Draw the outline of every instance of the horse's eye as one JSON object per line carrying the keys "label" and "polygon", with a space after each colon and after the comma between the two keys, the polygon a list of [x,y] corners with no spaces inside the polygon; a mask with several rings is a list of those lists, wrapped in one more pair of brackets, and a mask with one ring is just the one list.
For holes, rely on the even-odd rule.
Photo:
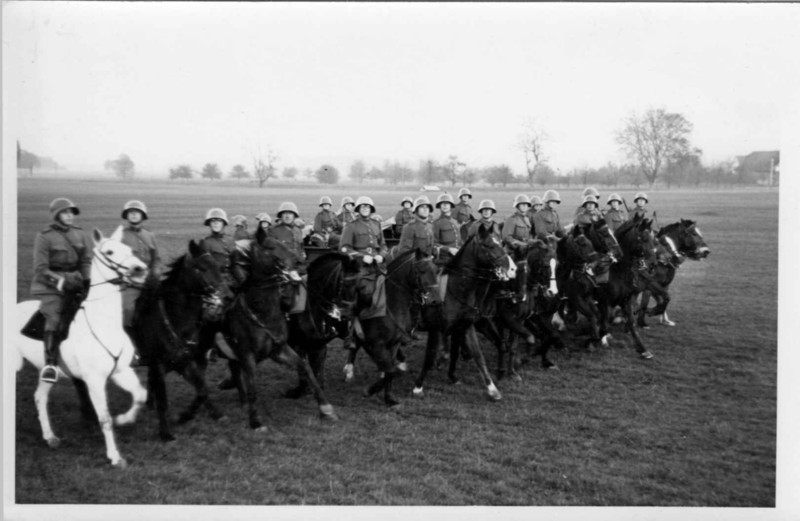
{"label": "horse's eye", "polygon": [[113,250],[109,249],[104,252],[105,254],[111,256],[109,255],[113,255]]}

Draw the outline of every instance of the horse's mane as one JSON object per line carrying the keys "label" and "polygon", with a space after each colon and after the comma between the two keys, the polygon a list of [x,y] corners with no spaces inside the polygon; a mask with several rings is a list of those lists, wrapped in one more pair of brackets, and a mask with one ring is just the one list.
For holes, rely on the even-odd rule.
{"label": "horse's mane", "polygon": [[412,249],[413,250],[408,250],[397,256],[391,260],[387,266],[387,270],[390,272],[407,260],[410,256],[416,255],[416,250]]}
{"label": "horse's mane", "polygon": [[327,281],[334,277],[338,277],[344,267],[347,263],[352,261],[349,256],[335,251],[331,251],[316,258],[309,264],[308,270],[308,284],[313,287],[321,289]]}
{"label": "horse's mane", "polygon": [[155,300],[159,297],[162,287],[172,287],[176,285],[184,270],[185,266],[186,253],[185,253],[170,261],[167,265],[167,270],[162,278],[151,271],[148,275],[141,289],[141,293],[138,299],[147,305],[154,305]]}
{"label": "horse's mane", "polygon": [[641,225],[642,220],[635,221],[631,219],[622,224],[620,227],[615,230],[615,237],[618,239],[627,233],[635,226]]}
{"label": "horse's mane", "polygon": [[694,224],[693,221],[687,220],[683,220],[661,227],[656,236],[660,238],[664,235],[671,232],[677,228],[687,223],[691,226],[691,224]]}
{"label": "horse's mane", "polygon": [[466,249],[466,246],[475,240],[476,235],[470,235],[464,243],[459,249],[455,256],[444,266],[444,273],[449,274],[453,272],[460,263]]}

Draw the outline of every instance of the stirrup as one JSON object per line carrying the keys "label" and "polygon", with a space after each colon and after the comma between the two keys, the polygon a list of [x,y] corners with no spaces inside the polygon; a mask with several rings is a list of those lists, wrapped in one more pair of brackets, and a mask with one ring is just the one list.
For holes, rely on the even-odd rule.
{"label": "stirrup", "polygon": [[45,365],[42,369],[40,373],[40,380],[43,382],[52,383],[56,383],[58,378],[58,374],[57,367],[50,365]]}

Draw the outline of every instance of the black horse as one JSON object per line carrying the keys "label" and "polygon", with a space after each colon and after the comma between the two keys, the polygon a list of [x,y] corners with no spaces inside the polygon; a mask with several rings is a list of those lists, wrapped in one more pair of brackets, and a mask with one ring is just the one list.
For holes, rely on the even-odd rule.
{"label": "black horse", "polygon": [[638,294],[644,289],[645,281],[649,275],[647,271],[646,257],[652,254],[655,243],[651,228],[652,220],[636,215],[633,219],[625,223],[615,231],[615,236],[623,252],[622,257],[619,261],[611,266],[610,279],[607,285],[602,288],[600,301],[603,308],[601,314],[603,321],[607,321],[609,310],[616,306],[620,306],[626,320],[628,330],[632,337],[640,357],[644,359],[650,359],[654,356],[645,348],[639,335],[634,321],[633,310],[634,302]]}
{"label": "black horse", "polygon": [[458,383],[456,371],[459,352],[466,348],[477,365],[489,397],[493,400],[499,400],[503,397],[497,389],[488,369],[477,336],[475,325],[484,315],[486,308],[492,306],[492,282],[513,278],[516,273],[516,266],[494,233],[493,226],[487,227],[481,224],[477,233],[469,238],[445,267],[443,273],[447,276],[446,291],[441,313],[441,321],[438,327],[428,327],[429,338],[423,367],[415,382],[414,396],[422,396],[425,377],[434,364],[437,346],[450,340],[450,356],[448,376],[452,383]]}
{"label": "black horse", "polygon": [[164,440],[174,440],[167,418],[168,402],[164,375],[171,371],[176,371],[195,387],[195,398],[189,407],[178,417],[181,423],[193,418],[200,407],[205,404],[212,418],[217,419],[222,415],[208,398],[208,390],[205,379],[206,359],[204,351],[200,349],[198,341],[201,325],[205,322],[215,322],[222,318],[222,300],[230,296],[227,286],[213,257],[192,240],[187,253],[173,261],[163,281],[151,276],[137,301],[134,317],[135,342],[142,360],[148,367],[148,386],[153,394],[159,419],[159,435]]}
{"label": "black horse", "polygon": [[[669,287],[674,279],[677,269],[686,258],[694,260],[702,260],[710,254],[710,250],[704,240],[694,221],[682,219],[680,221],[661,228],[656,235],[658,245],[657,260],[651,264],[650,269],[651,278],[646,285],[641,297],[641,301],[637,321],[638,327],[647,327],[645,315],[650,316],[660,315],[662,323],[669,326],[675,326],[674,322],[670,321],[666,313],[667,307],[670,301]],[[651,294],[655,297],[657,304],[653,309],[647,310]]]}
{"label": "black horse", "polygon": [[247,398],[250,428],[261,431],[266,430],[256,409],[255,369],[258,362],[270,358],[304,373],[318,403],[321,417],[330,420],[336,420],[337,416],[324,394],[307,360],[301,357],[288,345],[288,325],[281,305],[282,289],[290,280],[286,268],[292,255],[281,243],[265,237],[263,229],[259,228],[256,234],[256,240],[250,243],[248,260],[249,264],[247,278],[239,288],[233,303],[226,313],[223,324],[224,335],[232,352],[226,354],[231,360],[232,379],[239,387],[239,393]]}
{"label": "black horse", "polygon": [[[353,317],[353,310],[357,296],[356,291],[356,280],[358,273],[358,262],[349,256],[336,252],[331,252],[319,256],[310,263],[308,269],[306,310],[301,313],[289,314],[289,345],[301,356],[306,356],[320,386],[324,389],[324,366],[327,355],[327,344],[336,337],[343,338],[347,335],[349,324]],[[285,393],[288,398],[298,398],[308,393],[310,389],[304,373],[299,371],[299,384]]]}
{"label": "black horse", "polygon": [[[424,317],[429,317],[431,307],[437,308],[440,302],[436,275],[437,269],[432,257],[426,256],[418,250],[410,250],[391,260],[387,266],[385,278],[386,308],[385,315],[364,319],[359,317],[355,329],[355,340],[357,348],[363,348],[375,362],[381,376],[363,392],[365,396],[371,396],[383,390],[385,404],[391,407],[399,404],[392,394],[392,383],[403,371],[402,364],[405,358],[398,353],[401,342],[409,333],[416,323],[411,308],[418,305]],[[438,337],[429,333],[427,352],[436,353],[438,347],[435,343]]]}
{"label": "black horse", "polygon": [[570,313],[579,312],[588,320],[590,337],[586,346],[591,350],[595,349],[601,340],[601,311],[594,300],[596,291],[598,287],[594,272],[595,265],[600,256],[595,250],[591,242],[583,233],[583,228],[576,226],[557,242],[557,271],[556,275],[560,291],[570,308]]}

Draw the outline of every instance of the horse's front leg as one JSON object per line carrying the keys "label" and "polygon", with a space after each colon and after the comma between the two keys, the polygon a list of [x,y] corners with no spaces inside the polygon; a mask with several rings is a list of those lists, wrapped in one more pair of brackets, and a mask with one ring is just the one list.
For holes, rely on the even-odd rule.
{"label": "horse's front leg", "polygon": [[357,353],[360,347],[359,342],[356,342],[354,348],[346,349],[348,350],[346,363],[343,369],[343,372],[345,376],[345,382],[351,382],[354,377],[354,365]]}
{"label": "horse's front leg", "polygon": [[328,420],[335,421],[339,419],[332,406],[327,399],[306,357],[301,357],[286,343],[284,343],[273,350],[272,358],[297,370],[302,371],[308,384],[311,388],[318,404],[321,418]]}
{"label": "horse's front leg", "polygon": [[193,386],[195,390],[195,396],[188,408],[179,415],[178,423],[185,423],[193,419],[201,406],[206,405],[213,419],[217,419],[221,417],[221,413],[209,402],[208,391],[204,376],[204,367],[203,362],[198,359],[190,361],[183,369],[182,374],[185,380]]}
{"label": "horse's front leg", "polygon": [[90,397],[95,409],[100,427],[105,440],[107,457],[113,466],[119,468],[125,468],[128,464],[118,451],[114,436],[111,417],[108,409],[106,393],[106,379],[99,377],[86,380],[87,387]]}
{"label": "horse's front leg", "polygon": [[418,397],[422,397],[424,393],[423,388],[425,379],[428,373],[435,363],[442,337],[442,332],[438,329],[433,329],[429,328],[427,334],[427,340],[424,360],[419,374],[415,381],[413,392],[413,396]]}
{"label": "horse's front leg", "polygon": [[168,408],[168,398],[165,379],[165,369],[163,364],[159,362],[153,362],[148,368],[148,387],[153,395],[154,402],[158,418],[159,426],[159,437],[165,441],[173,441],[175,438],[171,431],[167,414]]}
{"label": "horse's front leg", "polygon": [[255,377],[256,363],[254,350],[247,348],[240,358],[241,362],[241,372],[240,377],[242,385],[247,401],[249,421],[249,425],[251,429],[261,432],[266,432],[267,428],[263,424],[260,419],[256,406],[257,396],[255,385]]}
{"label": "horse's front leg", "polygon": [[482,352],[477,334],[474,327],[470,327],[465,334],[465,345],[472,355],[475,361],[482,378],[483,382],[487,389],[487,393],[490,399],[494,401],[499,401],[502,396],[492,379]]}
{"label": "horse's front leg", "polygon": [[635,295],[632,295],[625,300],[623,307],[627,323],[627,327],[634,341],[637,351],[642,359],[650,359],[654,357],[644,346],[634,320],[633,307],[634,307]]}

